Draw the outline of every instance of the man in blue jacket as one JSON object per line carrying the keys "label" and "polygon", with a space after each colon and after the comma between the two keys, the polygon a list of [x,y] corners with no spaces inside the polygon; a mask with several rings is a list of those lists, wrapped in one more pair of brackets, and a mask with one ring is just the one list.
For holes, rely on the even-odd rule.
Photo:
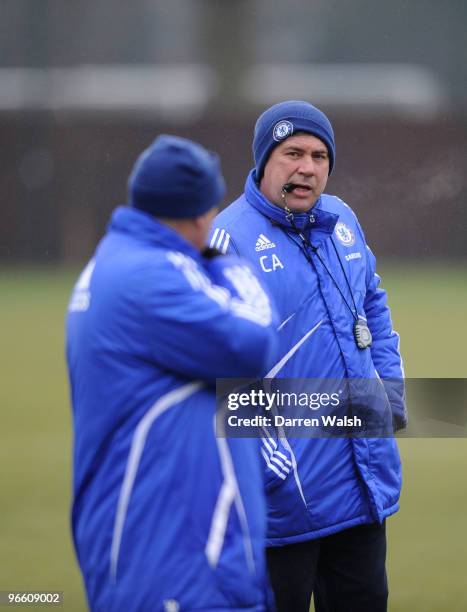
{"label": "man in blue jacket", "polygon": [[[347,379],[374,380],[403,378],[398,336],[393,330],[385,293],[380,287],[374,258],[353,210],[339,198],[322,193],[336,161],[333,129],[327,117],[318,109],[304,101],[286,101],[268,108],[256,122],[253,144],[255,167],[246,179],[245,192],[215,219],[210,245],[227,252],[239,254],[250,261],[268,287],[278,306],[280,350],[277,362],[262,374],[270,378]],[[328,439],[290,439],[269,430],[263,441],[262,455],[265,461],[268,514],[268,565],[279,611],[308,612],[313,591],[317,611],[380,612],[387,608],[385,517],[397,512],[401,483],[400,459],[394,438],[347,437]],[[402,388],[396,385],[388,390],[387,410],[392,412],[390,426],[403,427],[406,419]]]}
{"label": "man in blue jacket", "polygon": [[130,206],[115,209],[107,232],[75,286],[68,309],[67,326],[67,353],[74,421],[74,472],[72,522],[74,542],[91,609],[105,611],[266,610],[268,593],[264,549],[266,520],[258,440],[228,440],[216,436],[214,379],[229,375],[255,377],[267,368],[274,354],[276,317],[265,292],[247,264],[235,257],[215,257],[203,250],[209,228],[225,189],[218,158],[192,141],[162,135],[138,158],[129,181]]}

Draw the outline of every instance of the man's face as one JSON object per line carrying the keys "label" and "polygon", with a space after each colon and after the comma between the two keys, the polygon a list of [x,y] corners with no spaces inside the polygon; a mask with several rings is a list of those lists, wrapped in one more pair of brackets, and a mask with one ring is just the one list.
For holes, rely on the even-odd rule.
{"label": "man's face", "polygon": [[[271,203],[284,207],[286,203],[291,210],[297,212],[304,212],[313,207],[326,186],[329,170],[329,157],[326,145],[318,138],[308,133],[300,133],[291,136],[274,148],[265,166],[263,176],[260,182],[260,190]],[[288,182],[294,185],[292,191],[286,194],[286,202],[282,195],[282,186]]]}

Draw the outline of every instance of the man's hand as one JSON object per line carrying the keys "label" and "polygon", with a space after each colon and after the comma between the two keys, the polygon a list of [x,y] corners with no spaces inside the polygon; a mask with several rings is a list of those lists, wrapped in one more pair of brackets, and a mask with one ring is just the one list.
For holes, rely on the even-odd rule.
{"label": "man's hand", "polygon": [[223,256],[224,255],[222,252],[215,248],[210,247],[206,247],[201,251],[201,255],[206,259],[212,259],[219,256]]}

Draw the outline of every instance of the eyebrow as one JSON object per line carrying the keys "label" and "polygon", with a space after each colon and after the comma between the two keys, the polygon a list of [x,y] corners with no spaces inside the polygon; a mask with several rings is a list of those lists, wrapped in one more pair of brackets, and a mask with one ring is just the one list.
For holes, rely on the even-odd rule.
{"label": "eyebrow", "polygon": [[[284,152],[294,151],[304,153],[302,152],[306,152],[306,149],[298,145],[289,145],[283,148]],[[312,154],[320,153],[321,154],[328,154],[327,148],[325,146],[321,147],[312,150]]]}

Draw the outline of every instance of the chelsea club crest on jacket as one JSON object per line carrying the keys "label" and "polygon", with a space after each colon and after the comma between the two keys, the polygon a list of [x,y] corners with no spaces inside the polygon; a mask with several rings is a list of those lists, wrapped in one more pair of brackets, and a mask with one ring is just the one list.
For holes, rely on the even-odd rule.
{"label": "chelsea club crest on jacket", "polygon": [[[384,379],[403,380],[403,369],[399,349],[399,336],[393,329],[385,291],[381,288],[374,255],[366,243],[363,232],[353,211],[340,198],[323,194],[309,213],[295,213],[291,224],[283,209],[270,203],[258,189],[252,170],[246,182],[245,193],[217,216],[212,230],[210,245],[224,252],[238,253],[254,266],[274,298],[279,314],[278,332],[280,347],[278,362],[263,375],[268,378],[347,379]],[[268,546],[278,546],[325,536],[360,524],[380,522],[397,511],[401,485],[401,466],[396,442],[393,437],[294,438],[289,439],[272,435],[263,439],[262,455],[264,459],[268,512]],[[406,425],[406,414],[402,383],[387,397],[393,425],[396,430]],[[373,335],[371,347],[362,349],[357,346],[354,334],[353,303]],[[300,232],[306,239],[305,245],[299,237]]]}

